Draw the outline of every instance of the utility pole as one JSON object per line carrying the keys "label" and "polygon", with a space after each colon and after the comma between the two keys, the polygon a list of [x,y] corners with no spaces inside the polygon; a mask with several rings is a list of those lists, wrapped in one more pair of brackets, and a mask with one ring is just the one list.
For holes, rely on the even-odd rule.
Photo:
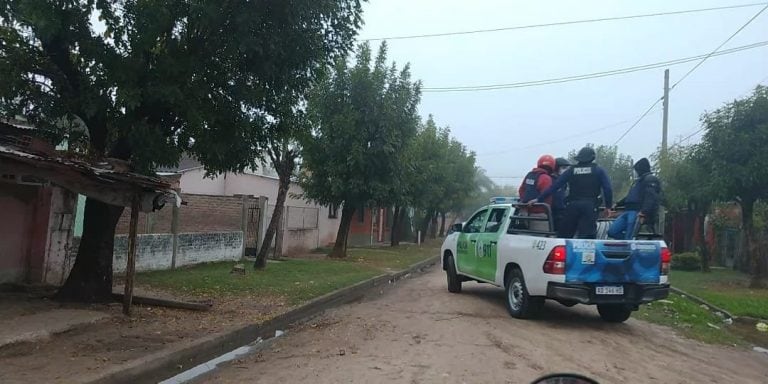
{"label": "utility pole", "polygon": [[[660,154],[659,171],[663,174],[668,166],[668,125],[669,103],[669,69],[665,69],[664,76],[663,116],[662,131],[662,141]],[[664,234],[666,226],[666,211],[662,206],[659,210],[659,221],[661,234]]]}
{"label": "utility pole", "polygon": [[660,158],[662,160],[660,164],[663,168],[666,161],[668,153],[668,124],[669,102],[669,69],[666,69],[664,73],[664,85],[663,108],[663,119],[662,136],[662,140]]}

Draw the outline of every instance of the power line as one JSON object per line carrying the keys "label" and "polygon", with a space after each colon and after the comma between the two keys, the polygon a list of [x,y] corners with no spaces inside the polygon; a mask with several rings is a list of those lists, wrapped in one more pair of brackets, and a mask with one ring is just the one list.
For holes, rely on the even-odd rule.
{"label": "power line", "polygon": [[758,17],[767,9],[768,9],[768,5],[766,5],[743,25],[724,41],[708,55],[704,58],[692,68],[681,78],[670,87],[670,91],[672,90],[680,83],[684,80],[693,72],[703,64],[706,60],[717,52],[721,48],[726,44],[750,24]]}
{"label": "power line", "polygon": [[632,125],[612,144],[616,145],[633,129],[650,113],[652,109],[658,105],[662,100],[662,98],[658,98]]}
{"label": "power line", "polygon": [[654,17],[715,11],[751,7],[768,4],[763,2],[728,6],[707,8],[643,14],[623,16],[590,19],[567,21],[556,22],[526,25],[464,31],[448,32],[426,34],[398,36],[361,39],[363,41],[400,40],[410,39],[440,37],[506,31],[568,25],[589,23]]}
{"label": "power line", "polygon": [[762,41],[742,46],[736,47],[713,53],[700,55],[660,62],[611,70],[564,77],[530,81],[511,83],[468,86],[428,87],[422,88],[422,92],[430,92],[434,93],[445,92],[483,91],[548,85],[611,76],[665,67],[672,65],[683,64],[705,58],[731,54],[746,50],[768,46],[768,41]]}
{"label": "power line", "polygon": [[[699,67],[710,57],[726,44],[750,24],[768,8],[768,5],[766,5],[731,35],[722,43],[699,62],[680,79],[670,87],[669,91],[671,91],[694,71]],[[656,100],[637,121],[614,142],[614,145],[618,144],[634,127],[638,125],[659,102],[663,100],[663,96]]]}
{"label": "power line", "polygon": [[524,150],[534,148],[566,141],[568,141],[574,138],[582,137],[590,134],[595,133],[609,129],[628,122],[626,120],[619,122],[615,123],[589,131],[583,132],[569,136],[563,137],[559,139],[555,140],[544,141],[539,143],[526,146],[493,152],[478,154],[477,157],[484,156],[489,156],[507,153],[520,150]]}

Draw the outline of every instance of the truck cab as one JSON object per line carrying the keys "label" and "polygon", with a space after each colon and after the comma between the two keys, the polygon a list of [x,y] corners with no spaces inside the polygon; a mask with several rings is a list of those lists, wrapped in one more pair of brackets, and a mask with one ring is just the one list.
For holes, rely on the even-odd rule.
{"label": "truck cab", "polygon": [[[441,250],[443,268],[446,272],[449,292],[461,293],[461,284],[467,280],[496,285],[506,290],[507,307],[512,317],[530,318],[539,311],[547,298],[568,306],[579,304],[596,305],[602,318],[611,322],[623,322],[642,304],[667,297],[669,292],[668,275],[671,254],[662,240],[652,239],[620,240],[598,239],[558,239],[553,230],[551,211],[546,204],[542,205],[548,213],[545,217],[526,216],[523,212],[525,207],[516,201],[494,198],[490,204],[479,209],[465,222],[452,228],[453,232],[446,237]],[[549,230],[530,230],[532,221],[547,221]]]}

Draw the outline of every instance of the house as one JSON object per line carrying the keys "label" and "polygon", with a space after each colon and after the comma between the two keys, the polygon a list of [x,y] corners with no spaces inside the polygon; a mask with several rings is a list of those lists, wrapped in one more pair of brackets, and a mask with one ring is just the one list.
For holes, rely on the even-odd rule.
{"label": "house", "polygon": [[143,211],[152,211],[156,204],[164,204],[169,197],[175,200],[176,196],[168,183],[161,180],[124,171],[109,159],[97,162],[89,162],[72,157],[56,149],[45,140],[37,136],[43,133],[25,124],[12,121],[0,121],[0,209],[3,213],[3,219],[0,223],[0,283],[37,283],[62,284],[73,264],[72,249],[75,210],[78,192],[109,204],[124,206],[139,202],[138,207]]}
{"label": "house", "polygon": [[[177,167],[160,169],[157,174],[162,175],[176,174],[180,176],[179,185],[182,194],[191,194],[221,196],[245,195],[262,196],[267,198],[267,225],[271,219],[278,190],[278,178],[275,171],[270,167],[265,165],[256,170],[247,170],[242,173],[227,173],[207,178],[204,167],[194,158],[184,156]],[[277,236],[273,246],[280,248],[283,255],[287,255],[304,253],[312,249],[332,244],[335,240],[340,220],[339,210],[305,201],[300,196],[303,191],[297,184],[291,183],[285,205],[281,226],[282,237]],[[254,245],[248,248],[248,253],[255,253]]]}

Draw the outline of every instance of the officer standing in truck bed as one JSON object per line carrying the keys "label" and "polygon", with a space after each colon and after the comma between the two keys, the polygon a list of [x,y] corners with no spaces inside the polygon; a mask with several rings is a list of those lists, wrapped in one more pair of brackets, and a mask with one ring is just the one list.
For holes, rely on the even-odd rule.
{"label": "officer standing in truck bed", "polygon": [[603,198],[606,207],[612,207],[613,199],[611,184],[606,172],[603,168],[594,163],[596,152],[592,147],[584,147],[578,153],[575,159],[577,163],[560,176],[553,185],[539,195],[537,199],[527,203],[542,202],[567,184],[569,192],[561,228],[558,232],[558,237],[565,238],[572,238],[577,232],[579,238],[588,239],[595,239],[597,230],[598,206],[598,199],[602,191]]}

